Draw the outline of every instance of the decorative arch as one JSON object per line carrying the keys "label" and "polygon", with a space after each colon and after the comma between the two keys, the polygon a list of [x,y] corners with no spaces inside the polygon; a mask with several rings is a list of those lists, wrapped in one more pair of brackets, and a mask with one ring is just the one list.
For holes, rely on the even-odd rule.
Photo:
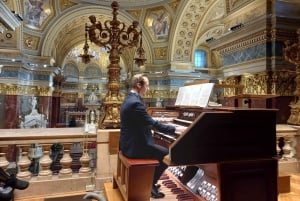
{"label": "decorative arch", "polygon": [[192,56],[195,48],[193,44],[197,41],[197,31],[202,28],[198,27],[201,25],[205,15],[212,5],[216,3],[215,1],[199,0],[189,0],[182,9],[182,13],[177,20],[177,24],[173,27],[172,32],[174,35],[172,41],[170,41],[171,49],[170,53],[171,55],[171,61],[176,62],[184,62],[188,63],[192,61]]}
{"label": "decorative arch", "polygon": [[63,68],[63,74],[66,78],[66,82],[78,82],[79,80],[79,71],[77,67],[77,66],[72,63],[66,63]]}
{"label": "decorative arch", "polygon": [[102,77],[102,73],[100,68],[96,66],[87,66],[84,71],[84,77],[87,78],[98,78]]}
{"label": "decorative arch", "polygon": [[[53,57],[58,56],[56,52],[53,52],[53,50],[61,52],[60,43],[56,41],[63,39],[63,41],[69,40],[71,43],[73,40],[77,43],[73,45],[79,44],[78,37],[74,37],[74,33],[70,34],[64,33],[60,28],[65,27],[69,24],[75,22],[75,20],[80,21],[83,25],[90,22],[87,16],[94,15],[99,19],[97,16],[101,15],[103,19],[104,18],[110,19],[112,14],[112,10],[110,7],[98,6],[97,7],[93,6],[87,6],[83,7],[76,7],[70,12],[61,15],[59,19],[56,19],[54,23],[50,25],[49,30],[45,36],[43,45],[42,43],[41,54],[43,56],[49,56]],[[135,20],[130,16],[121,10],[119,12],[118,19],[123,22],[128,26]],[[145,50],[147,57],[152,57],[149,42],[150,39],[146,38],[143,34],[143,47]],[[84,31],[80,34],[80,39],[82,36],[82,41],[84,41]],[[71,37],[73,38],[72,40],[68,39]],[[67,55],[62,55],[63,57]],[[81,25],[76,25],[79,26]]]}

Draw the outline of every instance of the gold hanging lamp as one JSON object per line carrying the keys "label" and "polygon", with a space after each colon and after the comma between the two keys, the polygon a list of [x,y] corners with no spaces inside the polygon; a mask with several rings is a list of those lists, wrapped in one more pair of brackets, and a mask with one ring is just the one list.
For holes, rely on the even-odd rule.
{"label": "gold hanging lamp", "polygon": [[82,61],[82,63],[86,64],[90,62],[90,61],[94,56],[90,54],[89,53],[89,46],[87,40],[87,24],[85,24],[85,43],[83,47],[83,54],[81,54],[77,57],[81,57]]}

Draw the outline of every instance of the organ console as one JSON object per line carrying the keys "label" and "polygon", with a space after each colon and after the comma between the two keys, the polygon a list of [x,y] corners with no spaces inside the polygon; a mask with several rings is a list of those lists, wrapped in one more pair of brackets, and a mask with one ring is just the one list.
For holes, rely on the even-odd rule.
{"label": "organ console", "polygon": [[239,108],[221,107],[208,107],[204,108],[180,106],[170,106],[163,108],[148,108],[148,113],[156,120],[163,123],[175,125],[180,132],[173,135],[169,135],[161,132],[153,131],[153,136],[156,143],[169,148],[169,155],[164,160],[169,166],[165,174],[161,177],[161,182],[171,193],[177,200],[212,201],[277,201],[277,172],[276,147],[276,110],[270,109]]}

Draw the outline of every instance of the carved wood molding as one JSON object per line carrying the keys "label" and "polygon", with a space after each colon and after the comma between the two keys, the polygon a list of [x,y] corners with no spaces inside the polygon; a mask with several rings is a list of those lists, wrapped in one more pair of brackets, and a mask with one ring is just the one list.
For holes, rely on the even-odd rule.
{"label": "carved wood molding", "polygon": [[241,50],[253,46],[265,43],[266,42],[268,38],[267,37],[266,31],[262,31],[250,35],[235,41],[233,41],[227,44],[225,44],[215,49],[221,54],[224,55]]}

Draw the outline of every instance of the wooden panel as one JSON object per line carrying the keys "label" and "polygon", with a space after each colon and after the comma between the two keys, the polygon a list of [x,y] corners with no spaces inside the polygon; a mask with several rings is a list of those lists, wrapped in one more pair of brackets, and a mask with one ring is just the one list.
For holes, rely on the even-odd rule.
{"label": "wooden panel", "polygon": [[221,187],[220,185],[221,196],[220,200],[225,201],[277,201],[277,176],[278,172],[277,167],[277,160],[273,159],[265,159],[267,160],[260,159],[262,160],[237,161],[220,163]]}
{"label": "wooden panel", "polygon": [[176,165],[187,164],[213,163],[221,161],[242,160],[254,158],[270,158],[276,155],[276,110],[263,110],[239,109],[225,110],[223,111],[204,112],[198,116],[191,126],[170,146],[170,154],[172,163]]}
{"label": "wooden panel", "polygon": [[109,135],[109,153],[110,155],[115,154],[117,154],[119,150],[119,144],[120,132],[118,131],[114,132],[110,132]]}

